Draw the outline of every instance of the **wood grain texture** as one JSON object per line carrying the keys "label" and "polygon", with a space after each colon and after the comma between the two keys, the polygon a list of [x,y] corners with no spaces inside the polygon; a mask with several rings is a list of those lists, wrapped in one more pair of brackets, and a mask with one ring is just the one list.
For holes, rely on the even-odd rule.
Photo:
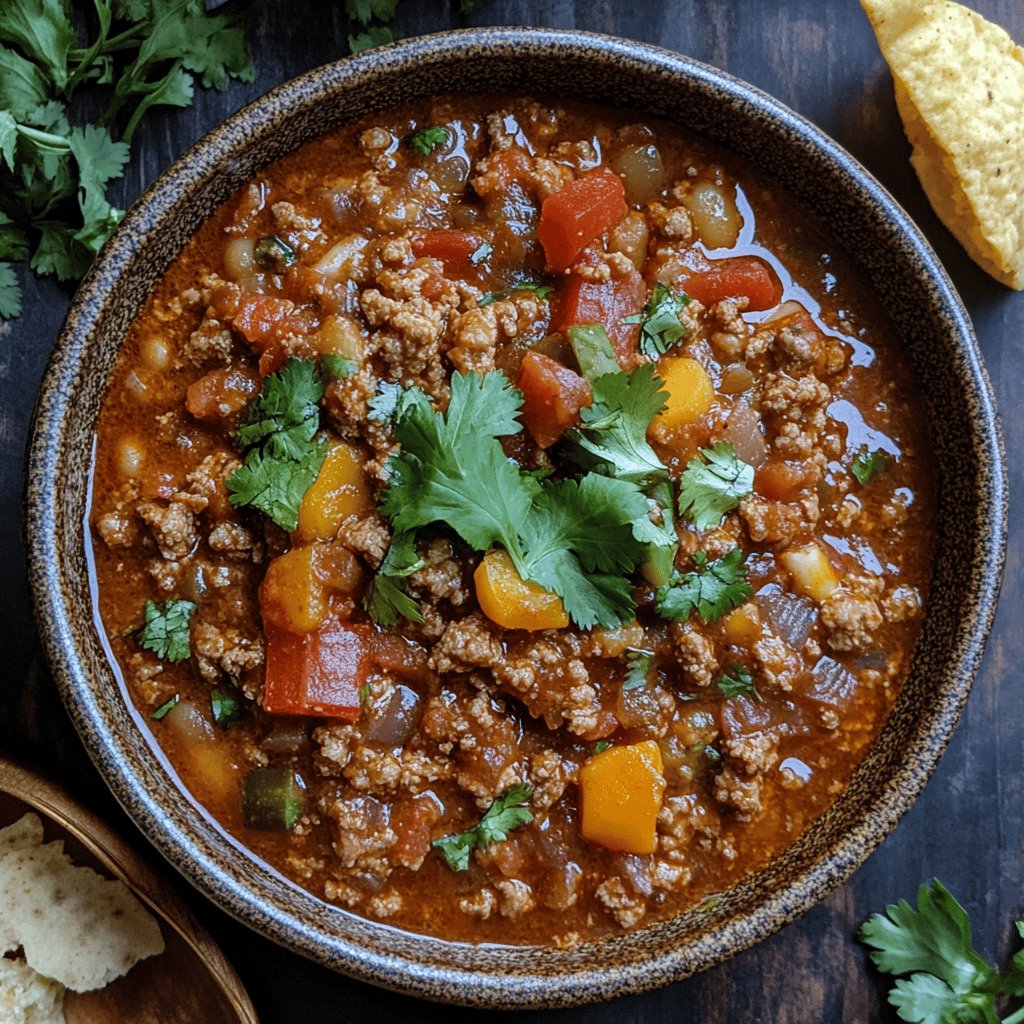
{"label": "wood grain texture", "polygon": [[[1024,585],[1020,570],[1024,526],[1016,502],[1024,483],[1024,296],[1007,291],[976,268],[931,213],[907,160],[909,150],[896,115],[889,76],[858,3],[845,0],[488,0],[469,23],[577,27],[644,40],[709,62],[771,92],[840,141],[898,198],[927,234],[970,308],[999,402],[1010,457],[1011,529],[1003,597],[987,657],[957,735],[927,790],[888,841],[848,883],[786,930],[711,972],[660,991],[578,1010],[503,1016],[536,1024],[664,1024],[694,1020],[727,1024],[778,1024],[896,1022],[884,999],[888,984],[872,970],[852,934],[865,917],[935,875],[946,881],[972,913],[979,947],[989,956],[1005,956],[1013,944],[1012,921],[1024,911],[1024,807],[1021,780],[1024,775]],[[288,0],[263,0],[252,5],[249,34],[258,80],[220,93],[202,92],[191,110],[154,113],[139,132],[118,201],[128,203],[193,140],[239,106],[289,77],[342,54],[348,29],[338,3],[297,4]],[[18,535],[11,528],[0,537],[0,628],[7,669],[0,691],[0,749],[50,769],[120,829],[142,843],[89,766],[39,659]],[[224,916],[182,885],[183,896],[233,960],[265,1024],[337,1024],[371,1019],[455,1023],[479,1019],[479,1013],[436,1007],[360,985],[277,948]],[[22,459],[34,392],[69,298],[56,284],[26,280],[24,317],[0,328],[0,513],[10,525],[20,519]],[[395,28],[408,36],[459,25],[458,0],[403,0]],[[970,5],[1024,41],[1024,5],[1020,0],[970,0]]]}

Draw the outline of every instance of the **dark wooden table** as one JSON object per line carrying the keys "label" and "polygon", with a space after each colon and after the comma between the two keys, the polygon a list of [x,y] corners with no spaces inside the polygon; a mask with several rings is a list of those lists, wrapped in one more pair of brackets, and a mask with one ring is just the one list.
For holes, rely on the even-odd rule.
{"label": "dark wooden table", "polygon": [[[891,837],[850,882],[781,933],[714,970],[654,993],[572,1011],[513,1015],[532,1022],[705,1022],[718,1024],[897,1021],[884,999],[887,985],[870,967],[864,950],[852,936],[865,916],[935,875],[951,887],[972,914],[979,948],[990,957],[1005,957],[1014,944],[1012,921],[1024,911],[1024,784],[1024,637],[1020,621],[1024,590],[1020,569],[1024,523],[1013,508],[1004,595],[985,661],[958,732],[927,790]],[[907,161],[908,150],[894,107],[890,78],[856,0],[487,0],[471,24],[526,24],[594,30],[651,42],[716,65],[772,93],[839,140],[886,185],[920,225],[942,258],[973,317],[1002,413],[1014,496],[1024,482],[1024,297],[994,283],[972,264],[931,212]],[[5,665],[0,688],[0,751],[21,757],[61,780],[142,848],[146,844],[107,792],[70,727],[42,659],[31,613],[20,539],[23,457],[37,384],[71,296],[65,289],[25,276],[25,313],[18,321],[0,324],[0,520],[10,525],[0,535],[0,637]],[[150,115],[136,136],[132,159],[113,199],[124,207],[189,144],[231,112],[278,83],[342,54],[348,28],[338,3],[297,4],[288,0],[261,0],[249,13],[249,40],[258,78],[249,85],[232,84],[223,94],[198,90],[194,108]],[[458,1022],[483,1015],[423,1003],[358,984],[284,951],[225,916],[182,882],[180,889],[238,969],[265,1024],[382,1020]],[[459,25],[457,0],[402,0],[395,28],[404,37]],[[970,0],[970,5],[1024,41],[1024,5],[1020,0]]]}

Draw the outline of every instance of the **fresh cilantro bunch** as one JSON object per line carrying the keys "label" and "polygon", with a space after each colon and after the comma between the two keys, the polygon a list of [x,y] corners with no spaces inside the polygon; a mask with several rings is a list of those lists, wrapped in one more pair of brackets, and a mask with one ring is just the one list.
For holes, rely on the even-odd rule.
{"label": "fresh cilantro bunch", "polygon": [[319,429],[319,401],[325,391],[312,360],[292,357],[279,372],[268,375],[263,382],[261,394],[248,408],[236,435],[239,446],[248,450],[243,464],[227,480],[230,502],[236,506],[252,505],[285,529],[291,531],[297,528],[299,504],[318,474],[326,453],[326,443],[315,438]]}
{"label": "fresh cilantro bunch", "polygon": [[[15,317],[21,312],[21,291],[12,265],[32,249],[30,266],[38,274],[55,274],[61,282],[79,279],[124,213],[106,199],[107,183],[120,177],[129,154],[130,139],[146,111],[156,105],[187,107],[192,103],[195,75],[205,87],[223,89],[231,77],[252,81],[253,71],[237,15],[205,15],[202,0],[93,0],[86,38],[82,38],[72,19],[72,4],[58,0],[13,0],[0,6],[0,317]],[[95,123],[76,124],[68,111],[83,86],[106,97],[106,105]]]}
{"label": "fresh cilantro bunch", "polygon": [[527,805],[532,793],[532,787],[526,783],[516,783],[494,801],[478,824],[461,833],[434,840],[432,845],[439,850],[448,866],[455,871],[464,871],[468,869],[471,849],[507,840],[509,832],[532,821],[533,816]]}
{"label": "fresh cilantro bunch", "polygon": [[706,552],[699,550],[693,556],[694,570],[685,574],[677,574],[670,584],[657,590],[654,609],[661,618],[684,621],[696,610],[705,622],[716,622],[730,611],[745,603],[753,594],[752,588],[746,580],[747,567],[743,564],[744,553],[738,546],[722,557],[709,563]]}
{"label": "fresh cilantro bunch", "polygon": [[571,618],[583,628],[616,625],[634,616],[631,575],[644,553],[633,532],[633,522],[647,515],[647,499],[635,484],[596,473],[554,482],[521,470],[507,458],[499,439],[522,430],[517,418],[523,399],[502,373],[494,371],[483,376],[454,374],[451,380],[451,398],[446,412],[435,411],[425,393],[414,387],[374,402],[374,414],[380,416],[393,408],[394,431],[402,452],[391,459],[391,482],[379,508],[397,533],[411,533],[434,523],[450,526],[472,549],[483,552],[499,545],[508,552],[520,576],[558,594]]}
{"label": "fresh cilantro bunch", "polygon": [[[982,958],[973,947],[968,915],[945,886],[935,880],[919,886],[916,909],[903,899],[868,919],[857,934],[861,941],[872,948],[871,958],[879,970],[900,977],[887,997],[902,1020],[922,1024],[1023,1024],[1024,1006],[1000,1019],[996,1011],[1000,996],[1024,997],[1024,949],[1015,953],[1007,970],[999,971]],[[1016,922],[1017,933],[1024,939],[1024,921]]]}

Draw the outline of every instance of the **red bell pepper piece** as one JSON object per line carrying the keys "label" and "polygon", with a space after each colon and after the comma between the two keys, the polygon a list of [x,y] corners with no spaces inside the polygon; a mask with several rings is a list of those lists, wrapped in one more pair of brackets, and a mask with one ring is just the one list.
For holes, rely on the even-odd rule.
{"label": "red bell pepper piece", "polygon": [[294,303],[288,299],[258,294],[242,294],[239,299],[237,309],[232,319],[232,327],[248,341],[261,351],[273,342],[293,333],[302,334],[308,332],[311,326],[307,317],[298,311]]}
{"label": "red bell pepper piece", "polygon": [[646,301],[647,291],[643,278],[638,272],[633,271],[626,277],[604,281],[591,281],[573,273],[569,276],[558,297],[553,328],[564,335],[569,327],[596,324],[603,325],[615,351],[621,367],[629,370],[639,362],[638,342],[640,323],[624,323],[625,318],[641,312]]}
{"label": "red bell pepper piece", "polygon": [[564,188],[548,196],[543,202],[537,234],[544,249],[548,264],[557,272],[567,269],[589,243],[619,223],[628,213],[623,183],[620,178],[609,170],[602,168],[590,172],[572,182]]}
{"label": "red bell pepper piece", "polygon": [[318,632],[299,635],[265,622],[266,658],[264,708],[268,713],[330,717],[353,721],[359,717],[361,706],[359,691],[370,671],[372,630],[369,626],[329,623]]}
{"label": "red bell pepper piece", "polygon": [[540,447],[547,448],[554,444],[566,429],[578,423],[580,409],[593,403],[590,384],[572,370],[546,355],[531,350],[524,358],[517,383],[524,396],[521,416],[523,424]]}
{"label": "red bell pepper piece", "polygon": [[711,268],[694,274],[681,283],[685,292],[705,305],[710,305],[728,297],[748,297],[750,310],[768,310],[779,304],[782,292],[781,285],[771,267],[760,258],[752,256],[739,256],[712,261]]}
{"label": "red bell pepper piece", "polygon": [[454,229],[442,229],[419,235],[412,239],[412,250],[417,257],[434,257],[443,261],[446,265],[455,269],[465,269],[471,255],[480,248],[484,241],[481,236],[471,232]]}

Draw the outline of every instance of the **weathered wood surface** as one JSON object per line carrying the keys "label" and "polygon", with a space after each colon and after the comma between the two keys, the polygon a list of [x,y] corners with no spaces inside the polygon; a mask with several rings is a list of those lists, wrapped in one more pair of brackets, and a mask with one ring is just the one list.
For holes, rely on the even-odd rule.
{"label": "weathered wood surface", "polygon": [[[1019,619],[1024,596],[1020,567],[1024,527],[1015,504],[1002,602],[985,663],[957,734],[930,786],[893,835],[845,887],[770,940],[703,975],[657,992],[574,1011],[513,1015],[516,1019],[562,1023],[713,1021],[717,1024],[897,1021],[883,1000],[887,985],[870,968],[852,933],[868,913],[914,891],[920,881],[934,875],[949,884],[972,913],[980,948],[990,956],[1005,956],[1013,942],[1011,921],[1024,910],[1024,785],[1024,633]],[[887,186],[923,228],[945,263],[973,316],[1000,406],[1010,459],[1011,495],[1019,496],[1024,468],[1024,297],[994,284],[969,261],[930,211],[907,162],[908,149],[897,120],[889,77],[856,0],[645,0],[489,0],[470,23],[579,27],[647,41],[713,63],[777,96],[841,142]],[[0,328],[0,505],[7,528],[0,535],[0,636],[6,669],[0,689],[0,750],[47,769],[144,846],[107,793],[71,730],[39,654],[15,523],[21,520],[22,463],[35,389],[70,296],[54,284],[28,281],[24,317]],[[258,77],[252,85],[232,85],[224,94],[201,92],[193,109],[152,115],[139,133],[119,199],[124,206],[197,137],[239,106],[289,77],[341,55],[348,29],[338,3],[297,4],[288,0],[262,0],[252,5],[249,35]],[[328,972],[259,938],[186,889],[186,899],[219,941],[245,981],[265,1024],[394,1020],[454,1022],[478,1019],[479,1013],[436,1007],[372,989]],[[404,36],[459,25],[457,0],[403,0],[395,28]],[[971,5],[1024,41],[1024,7],[1019,0],[969,0]]]}

